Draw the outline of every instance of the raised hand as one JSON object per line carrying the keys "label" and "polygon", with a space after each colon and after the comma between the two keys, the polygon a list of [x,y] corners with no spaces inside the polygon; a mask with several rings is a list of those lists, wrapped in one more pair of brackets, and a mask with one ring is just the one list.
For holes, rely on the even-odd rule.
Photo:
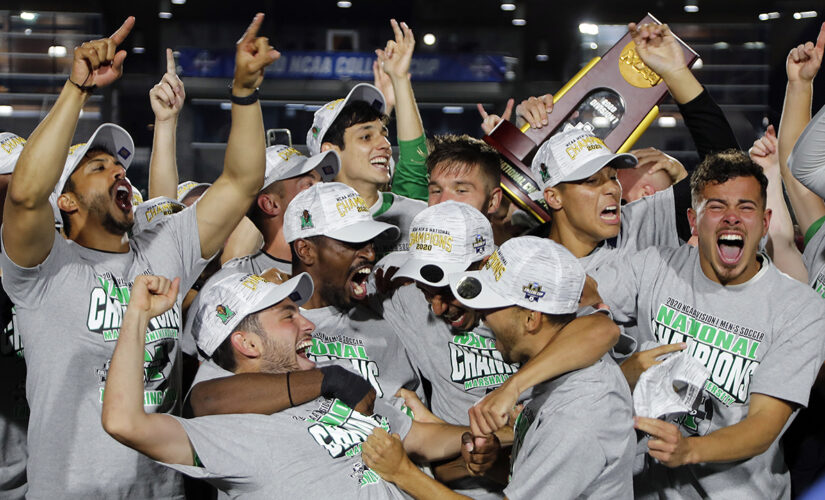
{"label": "raised hand", "polygon": [[816,44],[809,42],[799,45],[791,50],[786,61],[786,68],[788,80],[792,82],[796,81],[809,82],[813,80],[820,68],[825,50],[825,23],[823,23],[817,38]]}
{"label": "raised hand", "polygon": [[501,116],[494,114],[488,114],[481,103],[477,103],[477,108],[483,120],[481,126],[485,134],[489,135],[498,123],[503,120],[509,120],[512,114],[514,99],[510,98],[507,102],[505,109]]}
{"label": "raised hand", "polygon": [[666,24],[645,24],[640,27],[633,23],[629,23],[628,28],[639,55],[647,66],[665,79],[673,73],[680,70],[687,69],[683,49]]}
{"label": "raised hand", "polygon": [[391,19],[391,24],[394,34],[394,40],[389,40],[384,50],[376,49],[380,68],[392,79],[408,78],[412,55],[413,55],[415,44],[414,36],[410,28],[403,22],[399,24],[395,19]]}
{"label": "raised hand", "polygon": [[382,70],[378,58],[373,63],[374,86],[380,90],[385,97],[386,114],[390,115],[395,106],[395,93],[389,75]]}
{"label": "raised hand", "polygon": [[[280,57],[280,53],[271,46],[267,37],[258,37],[257,35],[264,18],[264,13],[258,13],[236,45],[236,51],[235,70],[233,84],[233,93],[239,97],[251,94],[261,83],[264,77],[264,68]],[[243,91],[241,96],[239,91]]]}
{"label": "raised hand", "polygon": [[134,25],[136,19],[130,15],[120,27],[110,37],[83,43],[80,47],[74,48],[74,58],[69,80],[78,86],[87,87],[103,87],[115,82],[123,73],[123,63],[127,54],[125,50],[117,50],[118,46],[125,40]]}
{"label": "raised hand", "polygon": [[751,159],[757,164],[762,167],[766,173],[775,169],[778,171],[779,164],[778,153],[778,141],[775,130],[773,125],[769,125],[764,136],[758,138],[748,152]]}
{"label": "raised hand", "polygon": [[169,310],[176,303],[179,289],[180,278],[176,278],[172,281],[162,276],[146,275],[139,275],[135,280],[130,293],[129,309],[134,309],[140,312],[145,313],[152,317],[159,315]]}
{"label": "raised hand", "polygon": [[554,106],[553,94],[546,94],[538,97],[530,97],[522,101],[516,108],[516,112],[519,126],[524,122],[529,123],[532,128],[540,128],[548,124],[548,120],[547,116],[552,110]]}
{"label": "raised hand", "polygon": [[166,121],[176,119],[183,105],[185,98],[185,91],[183,83],[176,73],[176,66],[172,49],[166,48],[167,67],[166,72],[159,83],[152,88],[149,93],[151,106],[157,121]]}
{"label": "raised hand", "polygon": [[675,158],[655,148],[650,147],[648,148],[640,149],[629,151],[638,159],[638,164],[637,168],[646,164],[652,164],[648,171],[648,176],[656,172],[661,170],[668,174],[673,184],[687,178],[688,174],[684,166]]}

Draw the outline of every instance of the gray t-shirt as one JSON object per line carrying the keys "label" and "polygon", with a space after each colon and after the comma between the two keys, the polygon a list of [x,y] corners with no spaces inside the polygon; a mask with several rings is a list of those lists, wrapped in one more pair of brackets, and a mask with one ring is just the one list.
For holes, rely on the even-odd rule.
{"label": "gray t-shirt", "polygon": [[312,340],[313,345],[307,354],[309,358],[317,363],[333,360],[348,360],[356,372],[360,374],[371,383],[378,397],[393,398],[398,389],[403,388],[422,394],[420,380],[410,361],[409,357],[395,330],[384,320],[368,308],[358,305],[346,312],[342,312],[332,306],[314,309],[301,309],[301,313],[316,325]]}
{"label": "gray t-shirt", "polygon": [[374,205],[370,208],[370,212],[375,220],[395,225],[399,228],[400,236],[395,242],[377,242],[375,250],[376,260],[393,251],[404,251],[408,250],[409,231],[413,218],[428,206],[426,202],[409,198],[389,192],[382,192]]}
{"label": "gray t-shirt", "polygon": [[0,455],[0,498],[10,500],[23,499],[26,492],[26,464],[28,456],[26,438],[29,414],[29,409],[26,399],[25,387],[26,379],[26,369],[23,346],[19,331],[16,327],[17,320],[12,308],[11,322],[0,334],[0,378],[3,382],[0,386]]}
{"label": "gray t-shirt", "polygon": [[201,358],[197,348],[198,332],[193,329],[195,313],[198,309],[202,292],[222,279],[232,274],[241,273],[251,273],[259,275],[271,268],[275,268],[284,273],[291,274],[292,270],[291,263],[273,257],[262,250],[254,254],[229,260],[216,272],[206,282],[189,307],[185,320],[182,343],[182,352],[190,356]]}
{"label": "gray t-shirt", "polygon": [[204,479],[228,495],[254,499],[288,498],[293,499],[402,499],[409,498],[364,465],[361,459],[361,444],[378,425],[405,438],[411,426],[411,418],[381,398],[375,401],[375,416],[365,416],[351,410],[337,399],[318,398],[305,404],[270,415],[239,414],[210,416],[179,420],[186,432],[202,467],[163,464],[190,476]]}
{"label": "gray t-shirt", "polygon": [[[636,321],[639,345],[651,340],[663,344],[688,342],[687,352],[710,370],[699,411],[680,417],[676,422],[685,436],[702,436],[740,422],[747,416],[751,393],[758,393],[803,406],[807,404],[811,386],[823,361],[825,321],[821,303],[813,291],[777,270],[766,256],[761,256],[761,269],[752,279],[740,285],[724,286],[712,281],[702,272],[697,248],[686,245],[680,248],[650,248],[603,266],[593,275],[617,322]],[[776,439],[765,453],[743,461],[692,465],[669,469],[650,461],[650,470],[636,481],[636,496],[655,497],[659,493],[686,498],[699,498],[702,490],[712,498],[788,498],[790,493],[789,475]]]}
{"label": "gray t-shirt", "polygon": [[511,479],[504,491],[508,499],[570,499],[577,498],[608,499],[630,499],[633,495],[632,469],[636,438],[633,426],[632,402],[629,388],[619,368],[611,358],[607,356],[589,367],[569,373],[534,387],[533,398],[524,408],[514,426],[514,443],[511,458]]}
{"label": "gray t-shirt", "polygon": [[[132,239],[128,253],[108,253],[85,248],[56,234],[51,251],[44,262],[32,268],[20,268],[2,253],[3,286],[16,306],[17,326],[25,346],[27,373],[26,393],[31,410],[28,433],[28,495],[34,498],[175,497],[182,494],[180,478],[137,452],[117,442],[104,431],[100,423],[103,392],[110,360],[118,337],[121,318],[129,300],[129,293],[135,277],[141,273],[181,278],[181,290],[188,290],[207,262],[201,256],[195,209],[187,209],[139,233]],[[147,329],[144,371],[144,407],[147,412],[178,412],[181,386],[179,355],[180,297],[179,302],[169,311],[151,320]]]}
{"label": "gray t-shirt", "polygon": [[413,364],[432,385],[431,411],[437,416],[454,425],[469,425],[468,410],[485,395],[498,387],[517,370],[518,366],[505,363],[496,347],[494,334],[483,325],[472,331],[456,333],[444,321],[433,314],[422,292],[414,284],[398,288],[394,294],[383,303],[383,314],[388,323],[397,331],[409,354]]}

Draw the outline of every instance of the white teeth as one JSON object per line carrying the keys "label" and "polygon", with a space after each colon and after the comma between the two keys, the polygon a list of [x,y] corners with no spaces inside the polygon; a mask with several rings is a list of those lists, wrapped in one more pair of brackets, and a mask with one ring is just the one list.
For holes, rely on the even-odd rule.
{"label": "white teeth", "polygon": [[741,235],[733,234],[724,234],[719,237],[719,240],[726,241],[742,241],[743,239]]}
{"label": "white teeth", "polygon": [[384,157],[377,157],[370,160],[371,164],[375,164],[386,165],[388,160]]}
{"label": "white teeth", "polygon": [[125,186],[121,185],[119,186],[118,186],[116,191],[119,192],[124,192],[129,193],[129,191]]}
{"label": "white teeth", "polygon": [[310,348],[312,345],[312,341],[308,339],[303,341],[298,344],[296,351],[302,351],[302,350]]}
{"label": "white teeth", "polygon": [[357,271],[356,274],[360,274],[369,275],[371,271],[371,268],[367,267],[363,268],[362,268]]}

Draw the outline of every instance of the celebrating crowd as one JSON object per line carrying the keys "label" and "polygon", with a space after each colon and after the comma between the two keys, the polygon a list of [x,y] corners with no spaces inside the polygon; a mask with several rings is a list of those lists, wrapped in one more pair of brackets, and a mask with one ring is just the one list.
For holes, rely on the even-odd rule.
{"label": "celebrating crowd", "polygon": [[[817,39],[789,51],[783,119],[743,153],[722,111],[688,67],[680,44],[666,25],[627,25],[641,60],[663,80],[686,122],[701,161],[689,169],[653,147],[616,155],[586,124],[561,128],[536,150],[529,167],[552,217],[540,225],[505,196],[500,185],[504,156],[481,140],[460,134],[427,138],[409,79],[415,37],[407,24],[390,21],[394,36],[377,54],[374,85],[364,83],[318,109],[305,138],[309,157],[285,143],[267,146],[258,92],[266,68],[280,55],[259,32],[264,15],[258,14],[237,43],[231,95],[231,125],[222,174],[212,183],[178,182],[175,127],[186,96],[169,49],[166,73],[148,95],[155,118],[147,202],[126,177],[136,149],[129,132],[112,123],[103,124],[82,144],[71,145],[81,109],[94,92],[119,80],[127,53],[119,47],[136,23],[130,16],[113,35],[76,47],[70,75],[49,114],[26,140],[8,131],[0,134],[0,192],[3,196],[0,318],[7,326],[0,363],[5,380],[0,398],[0,498],[327,498],[687,498],[792,498],[812,486],[825,466],[818,374],[825,358],[825,111],[811,117],[812,84],[825,52],[825,23]],[[542,129],[553,112],[553,95],[528,97],[499,116],[480,109],[486,134],[513,113],[518,124]],[[395,119],[399,157],[394,163],[386,125]],[[804,235],[804,252],[796,245],[794,220]]]}

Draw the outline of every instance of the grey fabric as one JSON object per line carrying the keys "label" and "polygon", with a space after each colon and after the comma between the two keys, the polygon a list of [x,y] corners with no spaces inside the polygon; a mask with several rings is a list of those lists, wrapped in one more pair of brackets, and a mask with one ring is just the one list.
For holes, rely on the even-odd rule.
{"label": "grey fabric", "polygon": [[825,156],[825,107],[822,107],[810,121],[796,142],[791,154],[788,159],[788,164],[792,174],[798,180],[806,187],[822,198],[825,198]]}
{"label": "grey fabric", "polygon": [[[140,274],[155,274],[172,278],[181,276],[181,291],[189,288],[207,263],[201,256],[195,209],[187,209],[142,231],[131,240],[128,253],[106,253],[85,248],[56,234],[50,253],[44,262],[34,268],[21,268],[8,259],[4,251],[0,258],[3,274],[3,286],[16,306],[17,322],[24,346],[28,371],[26,393],[31,410],[28,433],[28,495],[32,498],[74,498],[175,497],[181,494],[181,478],[129,448],[122,445],[105,433],[100,423],[101,403],[108,367],[118,336],[121,316],[126,307],[134,278]],[[169,312],[151,320],[146,335],[144,407],[149,412],[178,412],[181,385],[179,356],[180,298]]]}
{"label": "grey fabric", "polygon": [[338,400],[319,398],[305,404],[271,415],[219,415],[180,420],[203,467],[163,464],[168,467],[193,477],[205,479],[230,497],[240,496],[251,499],[308,499],[329,498],[352,499],[402,499],[409,498],[363,465],[360,454],[361,444],[377,425],[404,438],[410,429],[411,421],[403,412],[380,399],[375,402],[375,415],[368,417],[352,411]]}
{"label": "grey fabric", "polygon": [[[404,251],[408,250],[409,229],[413,219],[416,215],[427,207],[427,203],[422,201],[409,198],[389,192],[381,193],[377,202],[370,208],[370,212],[375,220],[391,224],[397,226],[400,232],[400,236],[396,241],[390,242],[376,242],[376,260],[393,251]],[[390,197],[392,201],[391,207],[379,215],[375,215],[381,208],[385,197]]]}
{"label": "grey fabric", "polygon": [[[683,416],[675,422],[685,436],[704,435],[742,421],[747,416],[751,393],[759,393],[802,406],[807,404],[811,386],[823,361],[825,321],[821,303],[812,290],[777,270],[766,256],[760,256],[761,270],[747,282],[739,285],[723,286],[708,279],[700,268],[698,249],[687,245],[677,249],[650,248],[603,266],[594,274],[602,296],[610,307],[616,320],[637,322],[637,342],[655,341],[661,344],[688,342],[688,353],[710,369],[711,375],[705,387],[704,399],[696,415]],[[651,463],[647,473],[636,481],[636,496],[655,498],[658,494],[698,499],[703,491],[712,498],[788,498],[790,494],[789,476],[777,438],[765,453],[739,462],[692,465],[669,469]]]}
{"label": "grey fabric", "polygon": [[808,272],[810,286],[818,293],[820,297],[825,298],[825,224],[823,224],[811,238],[806,245],[802,256],[804,264]]}
{"label": "grey fabric", "polygon": [[533,398],[525,407],[517,419],[514,430],[515,435],[511,461],[511,479],[504,492],[511,500],[548,498],[559,499],[628,499],[633,497],[632,467],[635,450],[635,437],[630,390],[619,368],[610,357],[606,356],[592,366],[572,372],[534,387]]}

